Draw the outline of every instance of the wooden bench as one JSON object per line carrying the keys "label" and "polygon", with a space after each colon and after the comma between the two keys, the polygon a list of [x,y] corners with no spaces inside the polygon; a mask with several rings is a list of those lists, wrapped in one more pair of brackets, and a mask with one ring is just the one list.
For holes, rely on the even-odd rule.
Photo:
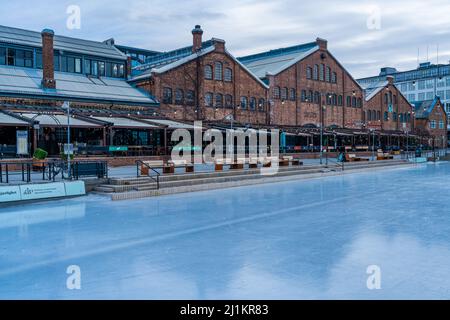
{"label": "wooden bench", "polygon": [[230,163],[230,169],[233,170],[240,170],[244,169],[244,164],[246,163],[246,159],[244,158],[238,158]]}
{"label": "wooden bench", "polygon": [[165,164],[163,160],[151,160],[149,161],[143,161],[142,165],[141,166],[141,175],[149,175],[149,167],[153,169],[162,169],[164,173],[169,174],[174,173],[174,169],[173,165],[167,164]]}
{"label": "wooden bench", "polygon": [[346,162],[357,162],[366,161],[370,161],[370,159],[366,158],[357,157],[356,154],[346,154],[345,156]]}
{"label": "wooden bench", "polygon": [[249,169],[253,169],[258,168],[258,166],[259,158],[257,157],[251,157],[251,159],[250,157],[248,161],[249,167]]}
{"label": "wooden bench", "polygon": [[191,163],[189,163],[185,160],[169,160],[167,163],[175,168],[181,167],[185,168],[185,172],[188,173],[193,173],[194,171],[194,165]]}
{"label": "wooden bench", "polygon": [[392,155],[388,153],[384,153],[383,151],[379,149],[377,152],[377,160],[392,160],[394,157]]}
{"label": "wooden bench", "polygon": [[303,165],[303,161],[302,163],[299,159],[297,159],[292,156],[283,156],[282,159],[286,161],[290,161],[288,162],[291,163],[292,166],[298,166]]}

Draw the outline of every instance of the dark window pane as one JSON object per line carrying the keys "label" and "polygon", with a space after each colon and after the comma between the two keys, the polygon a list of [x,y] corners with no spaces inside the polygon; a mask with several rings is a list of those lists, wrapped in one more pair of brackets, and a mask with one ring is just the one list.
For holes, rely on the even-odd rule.
{"label": "dark window pane", "polygon": [[112,64],[109,62],[107,62],[106,65],[106,77],[112,77]]}
{"label": "dark window pane", "polygon": [[60,61],[59,57],[60,59],[59,55],[54,55],[54,67],[55,71],[60,71]]}
{"label": "dark window pane", "polygon": [[81,67],[81,59],[79,58],[75,58],[75,71],[76,73],[80,73],[82,72]]}
{"label": "dark window pane", "polygon": [[75,71],[75,58],[71,57],[68,57],[67,60],[68,65],[67,66],[67,71],[71,73],[74,73]]}
{"label": "dark window pane", "polygon": [[61,57],[61,71],[63,72],[67,72],[68,70],[68,65],[67,67],[68,62],[67,59],[68,61],[67,57],[63,57],[65,56]]}
{"label": "dark window pane", "polygon": [[16,50],[8,48],[10,49],[7,49],[7,65],[11,65],[11,66],[15,65],[15,51]]}
{"label": "dark window pane", "polygon": [[85,59],[84,72],[86,74],[91,74],[91,60],[87,59],[86,61]]}
{"label": "dark window pane", "polygon": [[6,63],[6,48],[0,48],[0,65],[5,65]]}
{"label": "dark window pane", "polygon": [[105,76],[105,63],[103,62],[98,62],[99,76]]}

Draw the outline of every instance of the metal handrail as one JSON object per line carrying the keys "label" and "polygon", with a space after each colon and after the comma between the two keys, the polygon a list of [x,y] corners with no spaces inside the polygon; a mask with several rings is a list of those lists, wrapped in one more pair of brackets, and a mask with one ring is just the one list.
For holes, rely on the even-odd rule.
{"label": "metal handrail", "polygon": [[156,170],[143,161],[141,160],[136,160],[137,177],[141,176],[140,175],[140,166],[144,166],[149,169],[149,173],[151,169],[155,174],[156,172],[156,179],[152,176],[148,174],[147,176],[151,178],[152,180],[156,182],[158,191],[160,187],[160,176],[161,174]]}

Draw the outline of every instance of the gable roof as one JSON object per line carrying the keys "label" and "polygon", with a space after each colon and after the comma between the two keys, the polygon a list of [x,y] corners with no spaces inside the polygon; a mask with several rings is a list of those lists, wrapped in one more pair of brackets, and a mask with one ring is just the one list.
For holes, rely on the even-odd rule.
{"label": "gable roof", "polygon": [[438,105],[439,102],[440,104],[440,99],[437,95],[434,99],[430,100],[418,101],[410,103],[414,106],[415,112],[415,117],[418,119],[428,119],[436,105]]}
{"label": "gable roof", "polygon": [[[54,50],[61,50],[76,53],[101,57],[111,58],[121,60],[126,60],[127,56],[115,47],[104,42],[87,40],[58,35],[54,35]],[[18,45],[33,46],[31,47],[42,48],[42,37],[40,32],[16,28],[0,25],[0,42]]]}
{"label": "gable roof", "polygon": [[99,103],[155,106],[159,103],[151,96],[145,92],[133,87],[123,79],[107,78],[93,78],[83,75],[59,72],[55,72],[56,85],[56,89],[44,89],[41,84],[42,76],[42,70],[9,66],[0,66],[0,96],[28,97],[61,100],[67,99],[75,101],[95,102]]}
{"label": "gable roof", "polygon": [[[211,40],[203,44],[203,49],[199,50],[198,52],[192,53],[192,46],[176,50],[173,52],[179,51],[184,52],[175,56],[168,54],[163,54],[164,57],[157,58],[159,56],[154,57],[146,64],[135,68],[135,70],[139,70],[144,69],[145,71],[138,73],[128,81],[132,82],[152,77],[152,73],[163,73],[173,69],[194,60],[199,57],[206,55],[214,51],[216,39],[211,39]],[[226,48],[224,53],[232,59],[252,77],[264,87],[268,89],[268,85],[248,69],[246,65],[245,65],[231,54]],[[190,48],[190,53],[187,55],[187,48]],[[206,44],[211,44],[207,47],[204,46]]]}
{"label": "gable roof", "polygon": [[238,58],[238,60],[244,64],[253,74],[260,78],[264,78],[268,75],[276,75],[320,49],[316,42],[309,43],[278,49]]}

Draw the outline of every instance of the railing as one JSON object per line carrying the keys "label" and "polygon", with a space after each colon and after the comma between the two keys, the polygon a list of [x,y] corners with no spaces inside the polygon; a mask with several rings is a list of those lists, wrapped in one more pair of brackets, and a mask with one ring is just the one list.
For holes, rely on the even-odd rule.
{"label": "railing", "polygon": [[345,170],[345,162],[343,161],[338,161],[337,159],[331,158],[327,158],[327,160],[325,166],[327,168],[329,167],[330,163],[334,165],[334,167],[340,168],[342,172],[343,171]]}
{"label": "railing", "polygon": [[[147,176],[156,182],[157,187],[158,191],[160,187],[160,176],[161,174],[156,170],[143,161],[141,160],[136,160],[136,163],[137,177],[140,177],[141,170],[142,166],[146,167],[148,169],[148,173]],[[155,173],[156,175],[156,179],[155,176],[151,176],[150,173],[151,171]]]}
{"label": "railing", "polygon": [[[33,180],[50,181],[55,181],[59,175],[62,180],[67,179],[75,179],[77,180],[82,177],[93,177],[102,178],[108,176],[108,166],[107,161],[76,161],[72,162],[70,175],[68,171],[68,165],[66,161],[56,160],[51,160],[47,161],[34,161],[12,162],[0,162],[0,183],[23,182],[29,183]],[[18,176],[21,178],[15,179],[13,178]]]}

